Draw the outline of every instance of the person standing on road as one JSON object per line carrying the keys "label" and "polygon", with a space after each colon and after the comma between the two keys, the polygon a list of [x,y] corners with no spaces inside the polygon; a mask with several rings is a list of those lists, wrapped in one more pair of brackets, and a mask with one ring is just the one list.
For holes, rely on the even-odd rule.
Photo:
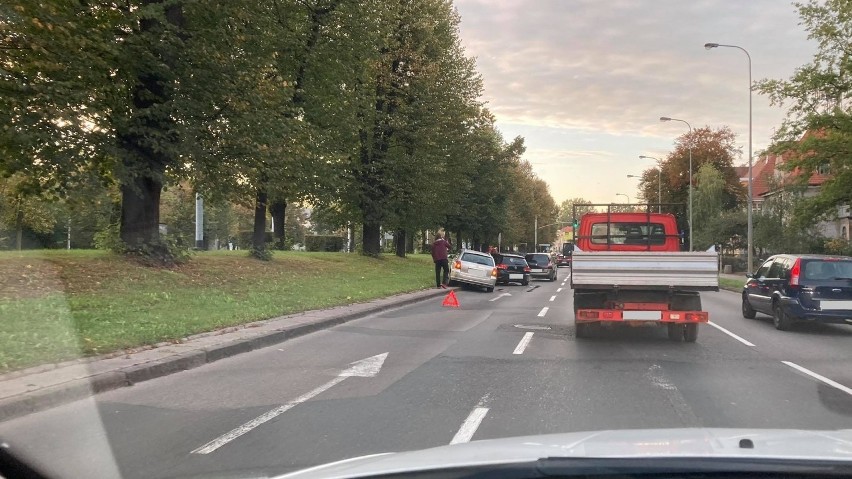
{"label": "person standing on road", "polygon": [[[451,245],[449,241],[444,238],[444,230],[442,229],[437,232],[435,241],[432,245],[431,252],[435,267],[436,288],[445,288],[448,283],[449,276],[448,255]],[[443,282],[441,279],[441,271],[443,271]]]}

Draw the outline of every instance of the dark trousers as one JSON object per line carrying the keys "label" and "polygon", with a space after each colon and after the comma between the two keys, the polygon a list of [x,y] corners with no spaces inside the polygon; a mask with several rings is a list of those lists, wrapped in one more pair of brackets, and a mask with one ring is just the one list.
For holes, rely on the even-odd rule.
{"label": "dark trousers", "polygon": [[[441,284],[448,284],[449,269],[448,262],[447,258],[442,260],[435,260],[435,272],[436,286],[440,287]],[[443,283],[441,280],[441,271],[443,271]]]}

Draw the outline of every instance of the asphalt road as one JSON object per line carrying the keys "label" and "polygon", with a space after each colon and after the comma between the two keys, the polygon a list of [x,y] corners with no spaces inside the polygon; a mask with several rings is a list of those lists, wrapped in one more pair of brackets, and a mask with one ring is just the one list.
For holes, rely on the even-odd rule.
{"label": "asphalt road", "polygon": [[461,309],[442,308],[440,298],[361,319],[274,346],[1,424],[0,436],[39,461],[58,477],[188,477],[212,475],[226,477],[283,472],[358,455],[423,448],[464,441],[532,434],[609,429],[681,427],[731,427],[827,429],[852,428],[852,327],[807,324],[790,332],[775,331],[768,317],[742,319],[738,294],[727,292],[701,294],[713,324],[701,327],[697,344],[669,342],[663,328],[633,328],[604,331],[595,337],[577,341],[572,324],[572,301],[565,268],[557,282],[534,281],[530,286],[508,285],[489,293],[469,289],[458,293]]}

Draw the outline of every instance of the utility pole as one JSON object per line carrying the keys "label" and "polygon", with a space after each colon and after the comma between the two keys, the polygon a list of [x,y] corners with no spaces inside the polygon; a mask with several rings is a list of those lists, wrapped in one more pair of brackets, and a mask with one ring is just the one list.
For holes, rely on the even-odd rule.
{"label": "utility pole", "polygon": [[203,199],[200,194],[196,193],[196,199],[195,212],[196,218],[195,227],[195,231],[196,249],[203,249],[204,244],[203,229]]}

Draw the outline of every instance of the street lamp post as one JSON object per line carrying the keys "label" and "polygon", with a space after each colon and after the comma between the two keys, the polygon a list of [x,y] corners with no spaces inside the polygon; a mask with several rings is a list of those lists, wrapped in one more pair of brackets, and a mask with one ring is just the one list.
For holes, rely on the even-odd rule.
{"label": "street lamp post", "polygon": [[747,207],[747,266],[749,272],[753,272],[753,199],[752,174],[753,161],[752,150],[752,65],[750,53],[745,48],[735,45],[730,45],[715,43],[707,43],[703,46],[708,50],[719,47],[735,48],[744,52],[748,59],[749,103],[749,145],[748,149],[749,153],[747,195],[748,206]]}
{"label": "street lamp post", "polygon": [[658,158],[642,155],[639,156],[640,159],[652,159],[658,161],[658,213],[661,213],[661,182],[662,164],[662,160]]}
{"label": "street lamp post", "polygon": [[693,251],[693,214],[692,216],[693,208],[692,209],[693,201],[693,182],[692,175],[693,177],[692,152],[692,126],[685,120],[668,117],[660,117],[660,122],[676,121],[684,123],[688,126],[690,135],[688,147],[689,153],[689,166],[688,179],[689,183],[688,188],[688,211],[689,233],[689,251]]}
{"label": "street lamp post", "polygon": [[628,195],[619,193],[614,194],[617,196],[625,196],[627,199],[627,203],[629,206],[630,202],[630,199]]}

